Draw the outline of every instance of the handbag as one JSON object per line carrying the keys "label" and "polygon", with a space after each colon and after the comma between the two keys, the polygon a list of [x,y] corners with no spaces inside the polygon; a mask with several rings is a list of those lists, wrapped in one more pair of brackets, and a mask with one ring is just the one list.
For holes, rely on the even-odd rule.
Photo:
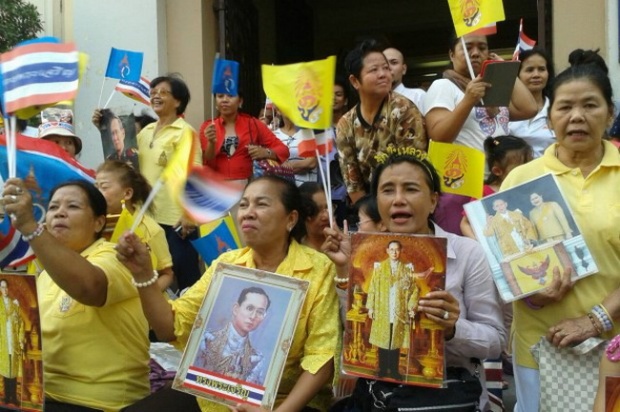
{"label": "handbag", "polygon": [[[295,175],[293,169],[287,166],[283,166],[279,161],[272,159],[261,159],[259,160],[253,160],[253,177],[256,178],[267,175],[268,176],[278,176],[293,182],[295,182]],[[255,145],[252,131],[250,127],[250,143]],[[251,124],[257,129],[255,122],[256,120],[252,118]]]}
{"label": "handbag", "polygon": [[560,348],[555,347],[543,337],[531,350],[534,357],[538,361],[540,376],[540,411],[549,412],[562,412],[575,410],[575,405],[579,405],[579,410],[588,411],[592,410],[597,390],[597,386],[600,360],[604,353],[606,341],[599,338],[591,338],[574,347]]}
{"label": "handbag", "polygon": [[403,412],[407,411],[426,412],[434,411],[451,412],[479,412],[479,399],[482,393],[482,387],[478,376],[478,363],[474,376],[466,368],[458,367],[447,367],[447,378],[444,382],[445,388],[432,388],[419,386],[401,385],[393,383],[359,378],[355,389],[347,404],[342,410],[346,412]]}

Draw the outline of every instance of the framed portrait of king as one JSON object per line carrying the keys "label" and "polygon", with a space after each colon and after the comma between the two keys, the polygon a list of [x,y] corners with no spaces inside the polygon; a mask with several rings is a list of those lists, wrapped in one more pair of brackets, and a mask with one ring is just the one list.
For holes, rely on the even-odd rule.
{"label": "framed portrait of king", "polygon": [[200,309],[173,383],[173,388],[220,403],[233,406],[240,402],[271,410],[275,402],[277,391],[300,312],[308,289],[307,281],[258,270],[220,263],[217,267]]}
{"label": "framed portrait of king", "polygon": [[367,233],[355,233],[350,237],[352,246],[342,365],[344,371],[350,375],[417,386],[442,387],[445,367],[444,356],[444,335],[441,327],[418,311],[418,300],[431,291],[444,290],[447,253],[447,239],[438,237],[397,234]]}
{"label": "framed portrait of king", "polygon": [[2,389],[0,393],[0,410],[7,411],[43,411],[44,394],[41,331],[41,327],[35,276],[18,273],[0,273],[0,380]]}

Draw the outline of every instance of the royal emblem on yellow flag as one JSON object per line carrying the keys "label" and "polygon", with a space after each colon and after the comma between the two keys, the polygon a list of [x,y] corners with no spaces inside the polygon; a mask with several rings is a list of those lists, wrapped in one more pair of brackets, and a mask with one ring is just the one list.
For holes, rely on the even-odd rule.
{"label": "royal emblem on yellow flag", "polygon": [[505,20],[504,10],[502,0],[448,0],[449,5],[457,37],[462,37],[462,36],[477,30],[496,22]]}
{"label": "royal emblem on yellow flag", "polygon": [[266,94],[282,112],[298,127],[314,129],[325,129],[332,126],[332,111],[336,56],[331,56],[323,60],[279,66],[269,65],[262,65],[263,88]]}
{"label": "royal emblem on yellow flag", "polygon": [[455,144],[431,141],[429,147],[428,158],[437,171],[442,181],[442,192],[462,195],[476,198],[480,198],[482,194],[484,175],[484,164],[485,158],[484,153],[475,149]]}

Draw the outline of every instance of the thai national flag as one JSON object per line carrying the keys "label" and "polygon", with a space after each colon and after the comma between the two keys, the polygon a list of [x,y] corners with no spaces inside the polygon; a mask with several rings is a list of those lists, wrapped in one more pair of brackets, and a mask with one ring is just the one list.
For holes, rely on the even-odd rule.
{"label": "thai national flag", "polygon": [[189,173],[185,182],[185,189],[180,196],[180,202],[186,213],[189,216],[198,223],[205,223],[214,220],[223,216],[240,200],[243,189],[242,185],[224,179],[214,171],[207,167],[194,167]]}
{"label": "thai national flag", "polygon": [[[81,179],[94,183],[94,171],[85,168],[78,163],[56,144],[50,141],[23,136],[18,134],[16,137],[17,141],[17,177],[21,178],[33,197],[33,202],[35,218],[40,221],[44,220],[51,189],[60,183],[68,180]],[[11,266],[19,266],[26,263],[34,257],[27,243],[21,238],[21,234],[11,226],[9,217],[2,213],[0,223],[0,267]],[[6,180],[8,168],[7,159],[6,140],[4,135],[0,135],[0,181]]]}
{"label": "thai national flag", "polygon": [[150,86],[150,81],[145,77],[140,77],[140,80],[137,82],[121,79],[117,85],[115,86],[115,90],[120,92],[126,96],[132,99],[140,102],[146,105],[150,105],[150,98],[149,94]]}
{"label": "thai national flag", "polygon": [[2,79],[3,101],[6,113],[14,113],[23,108],[53,104],[63,100],[73,100],[77,94],[79,73],[78,65],[79,55],[73,44],[63,44],[51,42],[27,42],[14,48],[10,51],[0,55],[0,71]]}
{"label": "thai national flag", "polygon": [[515,61],[519,60],[519,54],[522,49],[524,51],[533,49],[536,44],[536,41],[528,37],[523,31],[523,19],[520,19],[519,34],[517,45],[513,54],[512,60]]}
{"label": "thai national flag", "polygon": [[324,155],[331,152],[333,143],[333,137],[332,139],[333,129],[322,130],[302,129],[301,140],[298,145],[298,153],[300,157],[316,157],[316,151],[318,150],[319,154]]}

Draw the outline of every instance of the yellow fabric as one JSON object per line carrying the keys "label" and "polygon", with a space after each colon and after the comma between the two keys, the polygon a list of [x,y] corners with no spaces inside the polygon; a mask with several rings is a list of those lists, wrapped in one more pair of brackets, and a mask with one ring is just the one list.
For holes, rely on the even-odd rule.
{"label": "yellow fabric", "polygon": [[508,210],[506,214],[510,220],[505,219],[501,214],[497,213],[490,218],[482,233],[486,236],[495,236],[498,242],[501,251],[504,257],[519,253],[523,251],[512,236],[512,232],[515,231],[523,243],[523,250],[525,244],[530,243],[537,240],[536,233],[532,224],[520,211],[512,211]]}
{"label": "yellow fabric", "polygon": [[45,394],[58,401],[111,411],[116,411],[149,395],[149,350],[148,325],[143,313],[136,288],[132,285],[130,272],[117,260],[113,243],[98,240],[80,254],[90,262],[103,270],[108,280],[107,302],[103,307],[86,306],[74,300],[55,284],[45,270],[36,279],[41,317]]}
{"label": "yellow fabric", "polygon": [[[605,151],[604,156],[599,166],[584,179],[579,169],[572,169],[562,164],[555,156],[556,144],[547,148],[542,157],[513,170],[502,184],[501,191],[510,188],[550,172],[554,174],[594,259],[598,266],[599,272],[578,281],[573,288],[560,302],[548,305],[539,310],[533,310],[520,300],[513,303],[513,327],[516,352],[515,361],[519,365],[532,368],[539,368],[528,350],[553,326],[564,319],[583,316],[590,312],[593,306],[602,302],[605,297],[620,287],[620,194],[617,188],[620,181],[620,153],[610,142],[603,142]],[[620,321],[616,320],[612,331],[603,335],[605,339],[620,333]]]}
{"label": "yellow fabric", "polygon": [[442,192],[462,195],[479,199],[482,197],[485,165],[485,157],[484,153],[476,149],[457,144],[439,142],[431,140],[429,144],[428,158],[435,168],[438,174],[441,178],[441,186]]}
{"label": "yellow fabric", "polygon": [[[25,339],[24,322],[22,316],[27,313],[27,308],[21,308],[11,296],[11,284],[7,281],[9,293],[6,299],[0,294],[0,376],[8,378],[14,378],[18,376],[23,354],[23,350],[25,345]],[[8,350],[12,344],[12,353]],[[9,342],[9,332],[10,336],[11,344]]]}
{"label": "yellow fabric", "polygon": [[556,202],[543,202],[542,204],[531,210],[529,214],[531,223],[533,224],[537,232],[538,239],[543,242],[553,240],[558,240],[567,239],[572,233],[564,212]]}
{"label": "yellow fabric", "polygon": [[298,127],[314,129],[326,129],[332,127],[332,112],[336,56],[331,56],[323,60],[278,66],[270,65],[262,65],[263,86],[266,94],[283,113]]}
{"label": "yellow fabric", "polygon": [[[409,312],[417,306],[419,290],[413,278],[413,266],[398,262],[396,273],[392,276],[391,261],[388,257],[385,261],[375,263],[373,274],[369,287],[366,307],[374,312],[374,317],[369,338],[370,343],[384,349],[397,349],[405,346],[407,342],[406,335],[409,326],[413,327]],[[390,289],[396,283],[394,321],[391,329],[390,298]],[[392,338],[390,342],[390,329],[392,330]]]}
{"label": "yellow fabric", "polygon": [[[280,404],[291,391],[303,371],[315,373],[338,353],[341,332],[339,320],[338,301],[333,280],[336,273],[333,263],[324,255],[294,241],[290,246],[286,257],[278,267],[276,273],[310,281],[310,285],[301,311],[285,366],[277,396],[276,405]],[[246,247],[221,255],[195,284],[180,298],[171,302],[175,315],[175,334],[177,338],[175,344],[182,348],[186,345],[195,319],[209,285],[214,269],[219,261],[255,269],[252,250]],[[332,396],[331,381],[307,405],[325,411],[330,404]],[[226,407],[198,399],[202,411],[230,411]]]}
{"label": "yellow fabric", "polygon": [[[184,132],[189,128],[193,133],[194,142],[193,149],[193,165],[201,166],[201,150],[195,130],[183,118],[178,118],[175,122],[162,128],[154,138],[156,123],[149,124],[137,135],[140,171],[152,186],[156,183],[184,137],[189,135]],[[175,200],[167,185],[160,189],[154,200],[155,209],[153,216],[156,222],[167,225],[175,225],[182,216],[182,210],[176,198]]]}
{"label": "yellow fabric", "polygon": [[171,268],[173,264],[171,255],[169,249],[164,230],[154,219],[147,215],[145,215],[137,228],[143,233],[142,239],[147,242],[151,250],[151,255],[155,256],[156,263],[153,267],[159,271],[167,268]]}
{"label": "yellow fabric", "polygon": [[460,37],[496,22],[505,20],[504,8],[502,0],[475,0],[471,1],[461,0],[448,0],[449,5],[457,37]]}

